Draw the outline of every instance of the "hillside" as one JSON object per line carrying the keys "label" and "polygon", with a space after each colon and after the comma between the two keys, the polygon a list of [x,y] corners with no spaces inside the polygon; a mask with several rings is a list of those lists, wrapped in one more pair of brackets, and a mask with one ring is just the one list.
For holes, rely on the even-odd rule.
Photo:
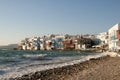
{"label": "hillside", "polygon": [[17,48],[17,44],[11,44],[4,46],[0,46],[0,49],[12,49]]}

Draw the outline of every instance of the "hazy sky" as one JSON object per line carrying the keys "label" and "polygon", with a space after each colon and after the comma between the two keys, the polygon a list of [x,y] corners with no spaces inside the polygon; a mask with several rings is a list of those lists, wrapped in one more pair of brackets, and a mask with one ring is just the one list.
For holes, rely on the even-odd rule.
{"label": "hazy sky", "polygon": [[108,29],[117,23],[119,23],[120,21],[120,0],[0,0],[0,45],[4,45],[18,42],[26,37],[30,37],[49,34],[72,34],[76,34],[97,33],[104,32],[108,31]]}

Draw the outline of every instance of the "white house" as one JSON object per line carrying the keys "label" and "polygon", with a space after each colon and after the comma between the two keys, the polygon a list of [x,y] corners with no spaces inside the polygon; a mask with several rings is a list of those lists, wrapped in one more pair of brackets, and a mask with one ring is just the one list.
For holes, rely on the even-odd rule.
{"label": "white house", "polygon": [[119,31],[120,29],[120,23],[117,24],[113,26],[113,27],[108,30],[109,40],[108,38],[109,50],[113,50],[111,51],[115,50],[118,50],[119,49],[119,45],[118,47],[117,42],[119,41],[117,31]]}
{"label": "white house", "polygon": [[107,32],[101,32],[103,33],[99,33],[97,36],[97,39],[100,39],[101,43],[100,41],[100,44],[104,44],[102,45],[107,44],[108,44],[108,39],[106,38],[107,36]]}

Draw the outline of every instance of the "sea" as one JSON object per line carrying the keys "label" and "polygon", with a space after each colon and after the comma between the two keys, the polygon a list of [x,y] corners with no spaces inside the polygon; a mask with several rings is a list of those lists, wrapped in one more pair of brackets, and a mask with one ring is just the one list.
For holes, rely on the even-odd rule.
{"label": "sea", "polygon": [[21,76],[29,73],[33,73],[37,71],[47,70],[49,69],[58,68],[64,66],[76,64],[89,60],[92,58],[98,58],[104,56],[106,56],[106,54],[104,53],[88,52],[84,51],[62,51],[58,50],[54,51],[50,50],[52,51],[27,51],[11,50],[0,50],[0,80],[9,80],[9,79],[17,77],[21,77]]}

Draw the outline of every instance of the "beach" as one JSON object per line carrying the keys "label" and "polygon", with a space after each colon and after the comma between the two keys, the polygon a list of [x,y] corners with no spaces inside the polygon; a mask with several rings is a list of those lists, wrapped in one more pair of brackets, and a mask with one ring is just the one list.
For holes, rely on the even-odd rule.
{"label": "beach", "polygon": [[28,75],[24,75],[21,77],[19,77],[12,79],[9,80],[119,80],[120,78],[120,57],[111,57],[107,56],[105,57],[101,57],[96,59],[92,59],[88,61],[77,64],[72,65],[68,66],[65,66],[60,68],[56,68],[48,70],[42,71],[38,71],[34,73],[26,74]]}

